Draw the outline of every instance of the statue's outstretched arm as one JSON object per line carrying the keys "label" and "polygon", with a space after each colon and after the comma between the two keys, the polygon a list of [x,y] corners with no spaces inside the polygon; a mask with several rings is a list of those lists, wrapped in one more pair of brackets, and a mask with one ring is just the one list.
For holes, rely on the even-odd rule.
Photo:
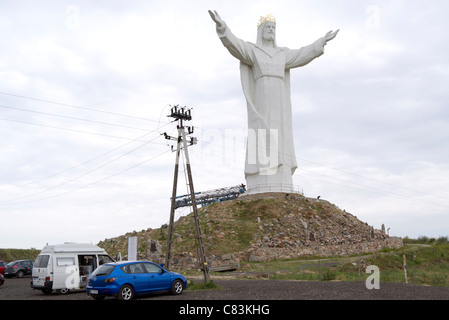
{"label": "statue's outstretched arm", "polygon": [[217,11],[208,10],[209,13],[212,19],[216,24],[217,33],[219,37],[223,44],[234,57],[238,59],[242,62],[248,65],[253,65],[253,62],[251,45],[236,37],[229,29],[226,24],[221,18],[217,12]]}
{"label": "statue's outstretched arm", "polygon": [[327,33],[324,37],[324,38],[327,44],[328,41],[330,41],[335,38],[339,31],[339,28],[337,31],[333,32],[332,30]]}
{"label": "statue's outstretched arm", "polygon": [[217,29],[221,29],[225,28],[226,24],[225,23],[221,18],[219,14],[214,9],[213,13],[212,10],[208,10],[209,13],[213,21],[216,23]]}

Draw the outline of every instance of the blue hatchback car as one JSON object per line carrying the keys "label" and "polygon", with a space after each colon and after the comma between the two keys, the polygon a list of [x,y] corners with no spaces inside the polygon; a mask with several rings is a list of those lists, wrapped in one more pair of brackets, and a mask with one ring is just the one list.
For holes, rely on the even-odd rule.
{"label": "blue hatchback car", "polygon": [[103,264],[93,272],[86,288],[87,294],[98,300],[104,299],[107,296],[114,296],[121,300],[130,300],[137,295],[150,293],[167,291],[176,295],[181,294],[186,287],[187,282],[185,277],[178,273],[168,271],[153,262],[145,261],[122,261],[119,262]]}

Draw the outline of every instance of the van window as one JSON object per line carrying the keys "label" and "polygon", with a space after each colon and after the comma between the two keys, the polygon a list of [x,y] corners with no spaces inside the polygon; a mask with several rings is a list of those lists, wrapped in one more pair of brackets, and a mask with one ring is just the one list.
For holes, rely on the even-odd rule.
{"label": "van window", "polygon": [[49,257],[51,256],[47,255],[39,255],[36,259],[35,264],[34,262],[34,267],[37,268],[46,268],[48,265]]}
{"label": "van window", "polygon": [[68,266],[75,265],[75,259],[72,257],[59,257],[61,258],[57,258],[57,266]]}
{"label": "van window", "polygon": [[99,265],[101,265],[105,263],[110,263],[115,261],[110,257],[107,255],[98,255],[99,261]]}

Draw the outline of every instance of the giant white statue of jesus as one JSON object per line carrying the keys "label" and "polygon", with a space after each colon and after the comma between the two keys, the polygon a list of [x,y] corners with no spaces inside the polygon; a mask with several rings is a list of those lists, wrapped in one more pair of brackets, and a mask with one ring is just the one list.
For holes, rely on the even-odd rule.
{"label": "giant white statue of jesus", "polygon": [[297,167],[297,163],[294,148],[292,124],[292,111],[290,89],[290,69],[304,66],[324,53],[324,46],[337,35],[338,31],[334,32],[330,31],[323,37],[308,46],[295,50],[276,46],[276,20],[270,15],[261,18],[258,25],[257,38],[256,44],[243,41],[235,36],[216,11],[208,11],[216,26],[217,34],[224,45],[231,54],[240,61],[240,69],[242,85],[247,103],[248,121],[248,128],[247,151],[245,165],[245,176],[248,193],[279,192],[289,193],[294,191],[292,177]]}

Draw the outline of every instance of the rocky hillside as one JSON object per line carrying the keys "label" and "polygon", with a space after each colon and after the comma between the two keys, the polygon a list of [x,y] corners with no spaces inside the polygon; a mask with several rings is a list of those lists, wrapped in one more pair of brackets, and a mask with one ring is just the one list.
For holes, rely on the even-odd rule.
{"label": "rocky hillside", "polygon": [[[307,198],[297,194],[279,194],[269,193],[242,197],[236,200],[217,203],[199,209],[200,223],[208,261],[211,266],[230,264],[236,265],[241,261],[264,261],[272,259],[286,259],[306,255],[320,256],[357,254],[376,251],[386,247],[402,247],[402,239],[388,238],[386,234],[357,219],[357,217],[324,200]],[[168,226],[163,226],[158,229],[150,229],[129,233],[120,237],[104,240],[98,244],[113,256],[120,251],[123,255],[127,253],[127,237],[138,236],[138,251],[139,259],[149,259],[160,263],[164,263]],[[197,266],[197,256],[193,215],[190,214],[179,219],[174,225],[173,260],[172,265],[184,268]]]}

